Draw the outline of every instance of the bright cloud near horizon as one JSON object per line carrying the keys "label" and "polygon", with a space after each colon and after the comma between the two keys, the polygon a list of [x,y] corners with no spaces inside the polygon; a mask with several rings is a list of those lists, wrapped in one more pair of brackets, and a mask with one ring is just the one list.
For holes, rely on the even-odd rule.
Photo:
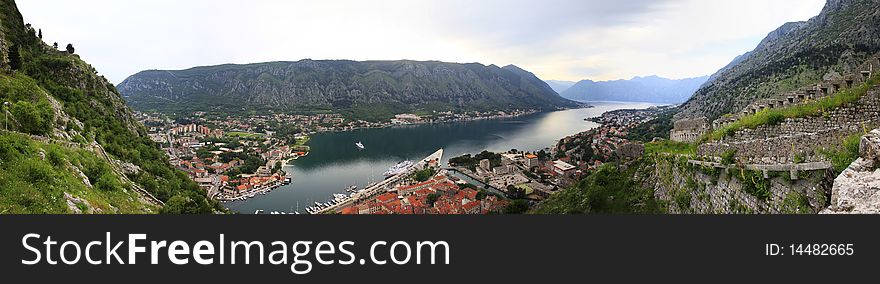
{"label": "bright cloud near horizon", "polygon": [[685,78],[712,74],[738,55],[751,50],[770,32],[786,22],[807,20],[821,12],[825,0],[619,0],[613,1],[591,0],[373,0],[278,1],[142,0],[29,0],[17,2],[26,22],[42,30],[46,43],[58,42],[62,48],[71,42],[80,55],[116,84],[138,71],[150,69],[181,69],[209,65],[314,59],[388,60],[410,59],[520,66],[546,80],[600,80],[627,79],[635,76],[656,75],[671,78]]}

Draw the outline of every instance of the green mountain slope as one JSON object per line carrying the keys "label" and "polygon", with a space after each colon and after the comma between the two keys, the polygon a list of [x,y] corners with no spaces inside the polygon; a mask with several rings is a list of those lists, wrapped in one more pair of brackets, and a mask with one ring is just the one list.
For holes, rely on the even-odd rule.
{"label": "green mountain slope", "polygon": [[0,100],[11,103],[2,110],[9,118],[9,132],[0,132],[3,142],[0,148],[0,213],[146,213],[160,211],[171,213],[209,213],[218,208],[216,203],[208,200],[200,189],[181,172],[168,165],[166,156],[146,135],[144,127],[137,122],[116,89],[92,67],[75,55],[60,51],[42,42],[34,28],[24,23],[14,1],[0,0],[0,83]]}
{"label": "green mountain slope", "polygon": [[410,61],[325,61],[304,60],[295,62],[276,62],[241,65],[225,65],[195,68],[178,71],[143,71],[128,78],[117,86],[134,109],[169,111],[190,110],[214,110],[235,111],[243,109],[260,110],[268,109],[293,112],[326,111],[348,112],[356,110],[393,106],[396,113],[415,111],[475,110],[552,109],[575,106],[575,103],[561,97],[533,74],[514,66],[499,67],[492,65]]}
{"label": "green mountain slope", "polygon": [[786,24],[771,33],[752,51],[737,58],[731,64],[714,74],[706,84],[698,90],[690,100],[681,107],[682,111],[676,118],[706,116],[712,120],[724,114],[738,111],[755,100],[792,90],[820,81],[825,76],[851,73],[851,69],[865,62],[868,57],[880,51],[880,0],[829,0],[819,15],[807,21]]}

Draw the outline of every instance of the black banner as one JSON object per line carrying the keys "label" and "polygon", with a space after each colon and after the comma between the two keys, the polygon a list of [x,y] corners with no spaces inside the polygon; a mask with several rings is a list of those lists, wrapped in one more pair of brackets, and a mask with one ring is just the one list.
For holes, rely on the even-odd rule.
{"label": "black banner", "polygon": [[[787,283],[804,280],[812,282],[824,280],[838,282],[873,275],[880,252],[879,239],[880,216],[470,216],[324,216],[284,215],[268,216],[238,215],[234,216],[0,216],[0,271],[3,276],[40,283],[52,281],[71,281],[80,283],[163,282],[176,283],[196,279],[203,283],[256,283],[260,282],[337,283],[344,281],[365,281],[369,283],[471,283],[487,281],[491,283],[622,282],[642,281],[711,283],[736,280],[764,283],[775,280]],[[240,243],[233,255],[230,243],[260,241],[262,250],[255,243],[249,252],[250,264],[244,264],[247,247]],[[144,234],[134,243],[144,251],[134,253],[134,264],[129,264],[129,237]],[[177,240],[174,259],[188,264],[174,264],[169,254],[170,246]],[[295,251],[301,254],[295,273],[292,266]],[[280,262],[284,252],[288,254],[284,264],[270,264],[270,258]],[[107,249],[118,247],[106,265]],[[424,244],[417,264],[416,251],[420,243]],[[201,252],[200,261],[208,264],[199,263],[194,254],[197,249]],[[320,264],[315,253],[323,251],[320,261],[333,264]],[[97,265],[85,259],[86,250]],[[55,244],[45,245],[48,237]],[[49,257],[58,264],[49,264]]]}

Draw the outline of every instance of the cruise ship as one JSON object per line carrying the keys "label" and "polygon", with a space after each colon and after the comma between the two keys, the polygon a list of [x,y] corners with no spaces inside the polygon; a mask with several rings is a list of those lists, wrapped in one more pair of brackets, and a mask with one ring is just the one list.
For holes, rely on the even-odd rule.
{"label": "cruise ship", "polygon": [[386,178],[394,176],[404,172],[405,171],[410,168],[413,164],[413,162],[408,160],[399,163],[395,165],[390,168],[383,174]]}

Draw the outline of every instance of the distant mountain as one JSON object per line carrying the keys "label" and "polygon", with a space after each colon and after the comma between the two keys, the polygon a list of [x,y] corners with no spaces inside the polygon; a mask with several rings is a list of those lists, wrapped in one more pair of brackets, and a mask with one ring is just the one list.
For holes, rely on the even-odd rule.
{"label": "distant mountain", "polygon": [[560,94],[564,97],[573,100],[584,101],[618,101],[664,103],[683,103],[710,77],[707,76],[677,80],[668,79],[654,76],[638,77],[628,80],[603,81],[597,82],[587,80],[581,81]]}
{"label": "distant mountain", "polygon": [[195,68],[178,71],[143,70],[125,80],[117,87],[132,107],[141,110],[175,111],[218,110],[230,111],[270,109],[287,112],[332,111],[349,113],[356,117],[375,120],[393,116],[398,113],[417,111],[476,110],[486,111],[524,109],[548,110],[577,106],[575,102],[563,98],[532,73],[512,65],[501,67],[474,63],[464,64],[429,61],[392,61],[302,60],[295,62],[275,62],[240,65],[225,65]]}
{"label": "distant mountain", "polygon": [[546,80],[545,82],[555,91],[560,94],[562,93],[577,83],[577,82],[572,81],[550,80]]}
{"label": "distant mountain", "polygon": [[758,99],[765,98],[821,81],[823,77],[850,73],[851,69],[863,63],[872,55],[880,51],[880,0],[828,0],[820,14],[807,21],[787,23],[768,34],[755,49],[734,59],[730,64],[720,70],[684,104],[676,118],[705,116],[713,120],[725,114],[737,111]]}

